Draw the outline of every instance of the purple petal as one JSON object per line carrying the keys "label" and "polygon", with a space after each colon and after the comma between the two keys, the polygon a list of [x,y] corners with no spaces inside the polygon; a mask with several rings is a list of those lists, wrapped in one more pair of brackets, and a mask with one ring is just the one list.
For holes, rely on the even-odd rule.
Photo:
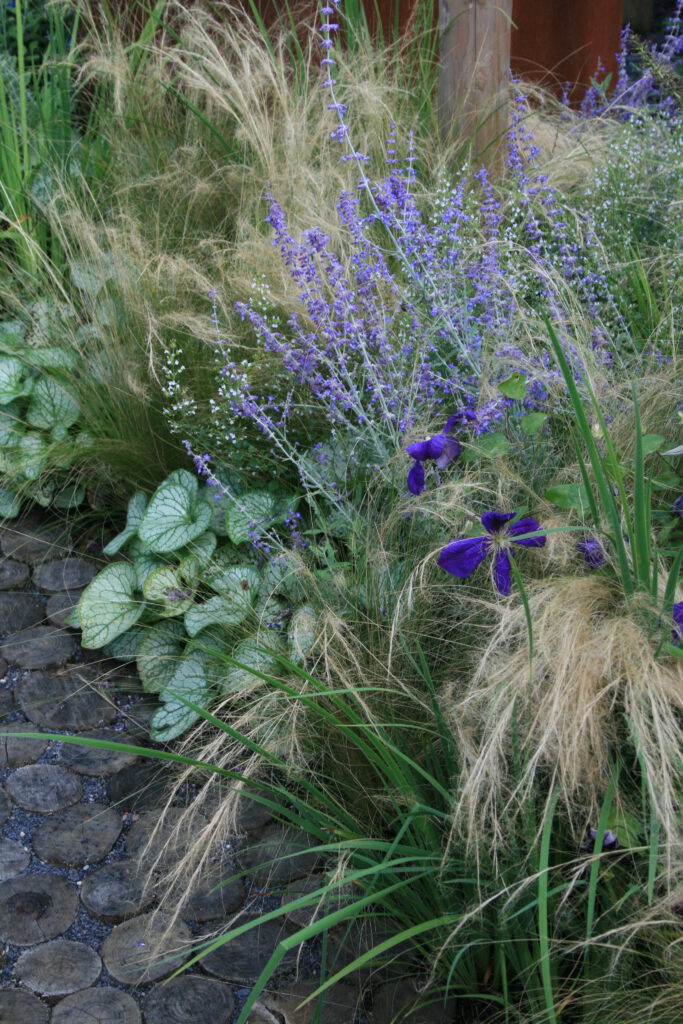
{"label": "purple petal", "polygon": [[506,550],[502,548],[495,554],[493,573],[494,584],[499,593],[504,596],[508,596],[511,591],[511,575],[510,556]]}
{"label": "purple petal", "polygon": [[407,481],[407,485],[412,494],[417,495],[421,494],[425,487],[425,477],[424,468],[421,461],[416,460],[413,465],[408,474]]}
{"label": "purple petal", "polygon": [[585,562],[591,569],[598,569],[607,562],[602,547],[599,541],[594,538],[587,538],[578,542],[576,546],[578,551],[582,554]]}
{"label": "purple petal", "polygon": [[420,461],[434,457],[431,453],[431,448],[430,446],[432,438],[426,441],[416,442],[411,444],[406,447],[406,451],[409,456]]}
{"label": "purple petal", "polygon": [[444,428],[443,433],[446,435],[450,434],[454,427],[458,422],[460,418],[457,413],[450,416]]}
{"label": "purple petal", "polygon": [[538,521],[533,518],[527,518],[519,520],[508,528],[506,532],[508,536],[514,540],[514,542],[525,546],[538,547],[544,546],[546,542],[546,538],[544,535],[522,539],[521,535],[538,531],[540,528]]}
{"label": "purple petal", "polygon": [[[606,829],[603,834],[602,851],[613,851],[620,849],[620,843],[617,835],[612,829]],[[581,851],[591,853],[595,851],[595,845],[597,837],[597,830],[589,826],[587,830],[587,841],[581,847]]]}
{"label": "purple petal", "polygon": [[447,439],[443,433],[430,438],[424,443],[427,451],[428,451],[426,458],[437,460],[441,457],[447,444]]}
{"label": "purple petal", "polygon": [[673,642],[677,645],[683,638],[683,601],[676,603],[673,607],[673,621],[674,627],[672,633]]}
{"label": "purple petal", "polygon": [[502,532],[505,526],[510,520],[514,518],[514,513],[502,513],[494,511],[488,511],[481,516],[481,521],[487,531],[492,534],[496,534]]}
{"label": "purple petal", "polygon": [[485,537],[470,538],[455,540],[446,546],[441,552],[438,559],[438,564],[442,569],[459,578],[466,578],[470,576],[486,556],[490,547],[490,540]]}
{"label": "purple petal", "polygon": [[444,445],[442,453],[436,460],[436,465],[438,469],[443,469],[461,453],[461,446],[455,438],[448,436],[444,436]]}
{"label": "purple petal", "polygon": [[443,468],[460,453],[461,447],[455,438],[440,433],[424,441],[412,443],[406,447],[407,454],[417,460],[422,461],[429,459],[438,460],[438,468]]}

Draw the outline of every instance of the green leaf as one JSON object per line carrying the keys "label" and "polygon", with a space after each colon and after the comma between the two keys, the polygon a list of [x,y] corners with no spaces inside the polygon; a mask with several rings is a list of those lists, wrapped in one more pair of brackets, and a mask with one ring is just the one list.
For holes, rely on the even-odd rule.
{"label": "green leaf", "polygon": [[100,276],[87,267],[85,263],[81,261],[75,260],[70,263],[69,269],[71,277],[71,281],[75,288],[85,293],[92,298],[96,296],[100,290],[105,287],[108,276]]}
{"label": "green leaf", "polygon": [[461,457],[463,461],[471,462],[482,458],[487,459],[493,459],[503,455],[510,449],[510,443],[506,437],[498,432],[493,434],[486,434],[478,438],[476,442],[468,446]]}
{"label": "green leaf", "polygon": [[183,639],[185,631],[182,623],[176,620],[160,623],[160,624],[147,630],[139,643],[137,650],[137,668],[145,690],[149,692],[160,692],[168,686],[175,673],[183,653]]}
{"label": "green leaf", "polygon": [[142,588],[144,597],[148,600],[161,605],[159,615],[163,618],[184,614],[192,605],[194,600],[194,590],[183,581],[177,566],[166,565],[154,569],[147,575]]}
{"label": "green leaf", "polygon": [[102,653],[108,658],[123,662],[131,662],[135,660],[139,643],[146,634],[146,630],[136,626],[117,637],[102,649]]}
{"label": "green leaf", "polygon": [[605,827],[616,833],[622,847],[636,847],[642,845],[643,835],[643,824],[637,816],[622,809],[612,809]]}
{"label": "green leaf", "polygon": [[20,403],[16,402],[6,406],[0,409],[0,448],[4,448],[15,446],[24,432],[25,426],[20,414]]}
{"label": "green leaf", "polygon": [[304,477],[309,476],[314,480],[322,476],[335,483],[344,484],[349,476],[353,471],[355,459],[359,455],[354,450],[353,442],[345,442],[339,438],[334,445],[324,442],[301,455],[301,462]]}
{"label": "green leaf", "polygon": [[52,504],[55,492],[55,483],[45,480],[37,481],[31,492],[31,499],[42,507],[47,508]]}
{"label": "green leaf", "polygon": [[21,502],[17,495],[9,489],[0,486],[0,518],[5,519],[9,519],[14,518],[19,515],[21,508]]}
{"label": "green leaf", "polygon": [[499,392],[510,399],[519,400],[523,400],[526,395],[527,387],[527,381],[525,376],[519,372],[513,372],[507,379],[498,384],[498,388]]}
{"label": "green leaf", "polygon": [[55,425],[50,432],[50,437],[52,441],[59,442],[65,440],[68,436],[68,428],[60,424]]}
{"label": "green leaf", "polygon": [[80,417],[80,408],[67,392],[50,377],[43,377],[38,380],[33,389],[26,416],[28,423],[33,426],[41,429],[50,430],[57,425],[67,428],[73,425]]}
{"label": "green leaf", "polygon": [[544,498],[562,509],[576,509],[582,511],[588,509],[589,505],[589,499],[584,485],[576,483],[563,485],[559,484],[552,487],[545,493]]}
{"label": "green leaf", "polygon": [[[263,680],[249,671],[249,667],[266,675],[278,673],[279,667],[278,663],[273,655],[274,651],[265,646],[263,637],[247,639],[238,644],[233,653],[233,658],[246,667],[231,666],[225,675],[224,685],[230,692],[249,690],[263,685]],[[269,638],[272,647],[276,643],[275,638]]]}
{"label": "green leaf", "polygon": [[57,493],[52,502],[55,507],[59,509],[69,509],[81,505],[85,498],[86,493],[84,485],[76,483],[65,486]]}
{"label": "green leaf", "polygon": [[86,431],[79,431],[72,439],[74,449],[78,450],[79,454],[84,454],[91,449],[94,441],[93,435]]}
{"label": "green leaf", "polygon": [[142,552],[135,557],[134,564],[138,589],[143,590],[146,581],[150,573],[167,565],[165,561],[150,552]]}
{"label": "green leaf", "polygon": [[288,631],[288,645],[290,658],[296,664],[302,664],[315,643],[317,632],[318,618],[311,604],[305,604],[296,609],[291,618]]}
{"label": "green leaf", "polygon": [[199,580],[205,581],[205,573],[218,572],[217,567],[212,569],[211,557],[217,541],[215,534],[208,530],[194,543],[187,546],[188,553],[181,560],[178,567],[181,578],[189,585],[196,587]]}
{"label": "green leaf", "polygon": [[0,405],[7,405],[16,399],[30,394],[33,382],[30,378],[24,381],[25,365],[21,360],[13,356],[5,355],[0,355]]}
{"label": "green leaf", "polygon": [[46,441],[38,433],[30,432],[19,439],[17,450],[20,467],[23,474],[27,479],[37,479],[43,469],[47,447]]}
{"label": "green leaf", "polygon": [[187,552],[182,561],[188,563],[192,562],[196,567],[193,575],[196,576],[200,571],[208,566],[215,551],[217,543],[217,538],[215,534],[212,530],[209,530],[187,545]]}
{"label": "green leaf", "polygon": [[666,490],[678,487],[680,480],[680,476],[667,468],[663,469],[655,470],[656,474],[653,478],[652,483],[653,489],[658,490]]}
{"label": "green leaf", "polygon": [[123,531],[113,538],[103,549],[104,555],[115,555],[126,544],[129,539],[135,535],[147,505],[147,499],[145,493],[138,490],[128,502],[126,524]]}
{"label": "green leaf", "polygon": [[197,638],[188,639],[185,652],[200,651],[205,655],[204,672],[208,682],[215,687],[225,675],[227,668],[226,656],[232,656],[234,641],[230,640],[229,635],[221,626],[213,627],[201,631]]}
{"label": "green leaf", "polygon": [[307,597],[304,582],[304,575],[302,563],[295,555],[289,552],[284,552],[270,559],[263,571],[261,593],[265,595],[283,594],[287,598],[294,603],[302,602]]}
{"label": "green leaf", "polygon": [[108,566],[93,579],[83,592],[78,605],[78,615],[82,633],[82,646],[87,649],[103,647],[125,632],[138,621],[145,608],[145,602],[136,598],[135,593],[137,582],[134,567],[128,563],[121,562]]}
{"label": "green leaf", "polygon": [[76,369],[77,360],[74,353],[57,346],[47,346],[49,347],[32,348],[27,351],[27,358],[34,367],[45,370],[62,371],[69,375]]}
{"label": "green leaf", "polygon": [[20,342],[22,341],[25,333],[25,325],[19,320],[6,320],[0,321],[0,337],[3,343],[7,342],[14,345],[16,338]]}
{"label": "green leaf", "polygon": [[245,604],[250,605],[257,597],[261,581],[260,573],[255,567],[244,565],[234,565],[225,568],[207,578],[206,582],[216,593],[230,597],[233,602],[238,605]]}
{"label": "green leaf", "polygon": [[156,742],[166,742],[179,736],[202,717],[188,707],[176,694],[202,707],[209,703],[211,690],[204,671],[205,657],[202,652],[195,650],[185,656],[176,669],[166,689],[161,692],[160,696],[164,705],[152,716],[150,736]]}
{"label": "green leaf", "polygon": [[542,428],[548,420],[548,415],[538,412],[534,412],[526,415],[521,419],[521,428],[525,436],[535,436]]}
{"label": "green leaf", "polygon": [[200,500],[183,485],[165,483],[155,491],[138,527],[138,537],[155,553],[167,553],[185,546],[205,532],[211,520],[212,511],[210,506]]}
{"label": "green leaf", "polygon": [[642,452],[643,456],[656,452],[666,443],[666,439],[663,435],[657,434],[644,434],[641,441],[642,447]]}
{"label": "green leaf", "polygon": [[231,503],[226,516],[226,526],[229,538],[235,545],[253,539],[254,534],[259,535],[267,529],[271,522],[276,509],[276,499],[270,492],[247,492]]}
{"label": "green leaf", "polygon": [[256,621],[257,629],[274,629],[279,628],[289,612],[290,607],[284,599],[268,595],[262,591],[253,608],[253,616]]}
{"label": "green leaf", "polygon": [[232,495],[239,495],[244,491],[237,474],[223,468],[214,469],[214,475],[219,482],[225,486],[226,490],[206,485],[200,489],[200,497],[212,506],[213,512],[210,528],[219,536],[227,536],[226,514],[234,499]]}
{"label": "green leaf", "polygon": [[158,490],[166,486],[179,485],[183,487],[193,495],[198,495],[198,491],[199,487],[197,477],[190,471],[183,469],[178,469],[170,473],[159,486]]}
{"label": "green leaf", "polygon": [[190,608],[185,614],[184,621],[186,631],[190,637],[194,637],[203,630],[212,625],[232,626],[239,625],[247,616],[250,606],[245,602],[237,604],[227,596],[217,596]]}

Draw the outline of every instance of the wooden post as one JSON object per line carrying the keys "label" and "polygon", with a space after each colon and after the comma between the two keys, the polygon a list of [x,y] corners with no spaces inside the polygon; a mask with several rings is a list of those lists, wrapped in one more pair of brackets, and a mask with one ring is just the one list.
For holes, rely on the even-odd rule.
{"label": "wooden post", "polygon": [[498,169],[502,156],[502,142],[507,126],[507,99],[509,75],[512,0],[439,0],[439,27],[441,34],[441,45],[438,96],[441,130],[445,137],[456,128],[464,140],[470,137],[473,155],[481,154],[489,166]]}

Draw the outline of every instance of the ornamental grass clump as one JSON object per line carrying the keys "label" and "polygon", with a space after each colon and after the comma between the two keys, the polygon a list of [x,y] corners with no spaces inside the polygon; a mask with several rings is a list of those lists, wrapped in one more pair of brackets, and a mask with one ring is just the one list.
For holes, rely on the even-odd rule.
{"label": "ornamental grass clump", "polygon": [[[683,705],[683,664],[674,658],[657,658],[644,610],[627,601],[612,577],[593,575],[566,575],[526,584],[526,596],[533,625],[534,657],[530,663],[527,615],[522,605],[500,607],[494,633],[478,656],[464,693],[452,686],[447,715],[463,757],[463,773],[457,801],[458,834],[463,823],[469,835],[490,836],[491,842],[505,842],[499,822],[512,808],[522,814],[540,777],[558,785],[577,834],[598,812],[614,760],[635,758],[634,769],[640,777],[672,851],[680,844],[679,808],[681,793],[679,762],[683,733],[680,716]],[[515,758],[522,769],[516,775],[509,769]]]}

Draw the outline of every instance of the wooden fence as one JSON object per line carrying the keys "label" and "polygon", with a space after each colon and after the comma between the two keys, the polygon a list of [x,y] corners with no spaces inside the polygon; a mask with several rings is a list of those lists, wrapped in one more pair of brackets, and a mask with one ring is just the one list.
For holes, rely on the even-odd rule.
{"label": "wooden fence", "polygon": [[[379,13],[385,35],[390,37],[398,18],[399,31],[405,31],[416,12],[416,6],[428,1],[433,4],[434,25],[443,33],[440,60],[439,103],[442,127],[447,132],[454,123],[468,136],[478,127],[475,149],[491,151],[492,144],[505,130],[507,119],[505,96],[508,73],[539,82],[559,93],[569,82],[571,99],[579,100],[600,62],[607,73],[615,74],[625,0],[363,0],[370,25],[376,26]],[[265,22],[272,22],[281,8],[278,0],[255,0]],[[310,22],[315,16],[316,0],[301,0],[297,7],[302,19]],[[250,0],[242,0],[246,9]],[[638,0],[641,6],[649,0]]]}
{"label": "wooden fence", "polygon": [[[476,151],[486,150],[505,129],[507,121],[505,95],[509,69],[515,76],[532,79],[560,91],[568,81],[573,100],[581,97],[600,61],[607,72],[615,72],[625,0],[363,0],[369,23],[374,29],[380,17],[386,38],[391,38],[397,19],[399,31],[406,31],[420,4],[432,3],[433,24],[443,33],[440,60],[439,104],[443,131],[449,131],[454,124],[469,136],[477,126]],[[214,7],[241,5],[248,18],[254,6],[267,26],[283,15],[284,0],[213,0]],[[135,38],[141,15],[139,0],[108,0],[126,36]],[[318,0],[288,0],[289,7],[302,25],[315,23]],[[626,0],[630,9],[646,14],[653,0]]]}

